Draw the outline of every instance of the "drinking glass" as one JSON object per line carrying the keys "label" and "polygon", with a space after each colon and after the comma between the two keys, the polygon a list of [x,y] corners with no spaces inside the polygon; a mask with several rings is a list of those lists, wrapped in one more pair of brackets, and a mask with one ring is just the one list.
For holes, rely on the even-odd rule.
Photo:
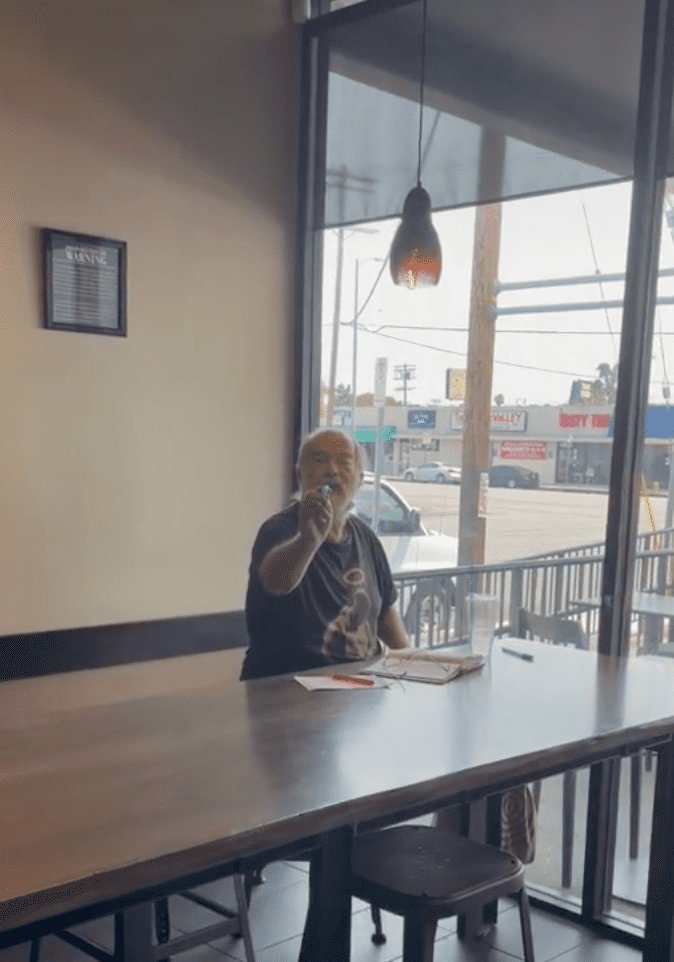
{"label": "drinking glass", "polygon": [[472,593],[467,596],[468,619],[471,653],[482,655],[488,659],[495,630],[498,623],[500,600],[498,596]]}

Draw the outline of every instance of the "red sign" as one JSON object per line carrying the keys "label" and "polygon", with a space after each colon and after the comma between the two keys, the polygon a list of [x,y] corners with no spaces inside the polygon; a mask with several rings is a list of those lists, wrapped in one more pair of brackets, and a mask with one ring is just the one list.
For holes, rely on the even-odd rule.
{"label": "red sign", "polygon": [[525,441],[505,441],[500,443],[500,457],[505,460],[513,460],[534,461],[545,460],[547,455],[547,442]]}
{"label": "red sign", "polygon": [[558,418],[559,427],[565,429],[580,429],[591,428],[597,430],[607,430],[610,424],[610,415],[607,413],[600,413],[586,414],[566,412],[560,412]]}

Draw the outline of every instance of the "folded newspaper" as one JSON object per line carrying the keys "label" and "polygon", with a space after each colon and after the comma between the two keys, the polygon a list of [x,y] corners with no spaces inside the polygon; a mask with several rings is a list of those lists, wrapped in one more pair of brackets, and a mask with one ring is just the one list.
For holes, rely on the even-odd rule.
{"label": "folded newspaper", "polygon": [[410,649],[393,650],[367,668],[361,669],[362,674],[372,674],[382,677],[443,684],[462,674],[481,668],[485,662],[483,655],[470,655],[460,656],[441,649]]}

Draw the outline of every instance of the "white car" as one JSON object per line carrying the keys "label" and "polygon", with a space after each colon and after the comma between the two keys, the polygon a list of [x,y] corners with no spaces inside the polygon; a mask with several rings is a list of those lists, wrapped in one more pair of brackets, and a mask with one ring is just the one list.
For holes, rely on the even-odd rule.
{"label": "white car", "polygon": [[406,481],[420,481],[442,483],[452,483],[459,484],[461,481],[461,472],[460,468],[449,466],[436,461],[432,461],[409,468],[404,472],[403,479]]}
{"label": "white car", "polygon": [[[410,506],[392,484],[381,478],[380,487],[377,533],[386,553],[393,574],[417,574],[426,571],[454,568],[457,564],[458,543],[456,538],[428,530],[422,523],[419,509]],[[417,621],[417,609],[419,605],[422,622],[428,619],[429,598],[433,597],[434,621],[438,623],[445,620],[454,601],[454,585],[451,579],[430,578],[426,580],[419,580],[410,599],[405,599],[403,617],[411,631]],[[366,473],[362,484],[355,497],[354,511],[371,526],[373,519],[374,489],[374,475]]]}

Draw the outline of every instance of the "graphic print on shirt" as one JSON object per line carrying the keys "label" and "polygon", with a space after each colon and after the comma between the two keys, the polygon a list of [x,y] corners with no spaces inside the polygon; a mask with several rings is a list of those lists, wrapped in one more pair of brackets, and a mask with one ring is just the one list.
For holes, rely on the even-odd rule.
{"label": "graphic print on shirt", "polygon": [[343,656],[355,660],[368,657],[372,652],[373,639],[371,626],[368,622],[372,602],[365,588],[366,582],[365,575],[361,568],[355,567],[342,572],[342,581],[349,593],[349,599],[334,619],[327,624],[323,639],[323,650],[326,655]]}

